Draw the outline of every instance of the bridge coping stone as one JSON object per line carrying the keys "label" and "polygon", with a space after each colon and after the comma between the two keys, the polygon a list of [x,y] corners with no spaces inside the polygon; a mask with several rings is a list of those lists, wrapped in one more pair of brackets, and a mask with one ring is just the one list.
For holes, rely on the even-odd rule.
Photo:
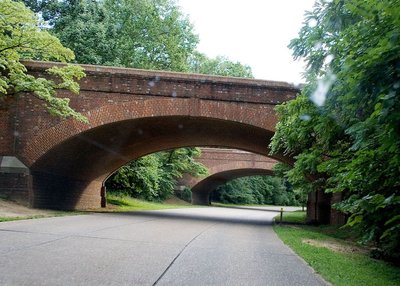
{"label": "bridge coping stone", "polygon": [[[135,75],[145,77],[150,79],[155,78],[156,75],[163,79],[178,80],[190,80],[194,82],[209,83],[237,84],[253,86],[257,85],[265,87],[290,89],[296,91],[300,88],[287,82],[279,81],[273,81],[258,79],[234,77],[211,75],[179,72],[156,70],[149,70],[130,68],[94,65],[80,64],[79,66],[83,67],[86,72],[90,72],[118,75]],[[38,70],[42,71],[50,65],[55,66],[64,66],[67,64],[56,62],[30,61],[24,61],[23,63],[29,66],[29,70]]]}

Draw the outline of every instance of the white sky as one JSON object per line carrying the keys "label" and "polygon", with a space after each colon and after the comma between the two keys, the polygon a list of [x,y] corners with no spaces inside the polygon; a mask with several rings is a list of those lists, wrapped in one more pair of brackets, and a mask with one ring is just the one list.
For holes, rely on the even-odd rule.
{"label": "white sky", "polygon": [[255,78],[262,79],[284,81],[294,83],[299,83],[304,81],[301,76],[304,64],[293,60],[291,51],[287,47],[291,39],[296,37],[302,25],[305,10],[311,10],[315,0],[184,0],[177,0],[178,5],[182,8],[183,13],[188,15],[195,28],[195,32],[199,35],[200,39],[198,50],[210,57],[215,57],[219,55],[228,57],[231,61],[238,61],[251,67]]}

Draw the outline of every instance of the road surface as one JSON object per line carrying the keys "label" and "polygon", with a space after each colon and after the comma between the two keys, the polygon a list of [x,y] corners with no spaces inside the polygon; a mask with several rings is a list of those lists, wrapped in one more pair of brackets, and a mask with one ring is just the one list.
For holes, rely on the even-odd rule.
{"label": "road surface", "polygon": [[210,207],[128,213],[108,213],[50,218],[0,223],[0,285],[168,285],[309,285],[327,285],[319,276],[278,239],[271,226],[271,222],[276,213],[260,209],[254,210],[248,209],[214,208]]}

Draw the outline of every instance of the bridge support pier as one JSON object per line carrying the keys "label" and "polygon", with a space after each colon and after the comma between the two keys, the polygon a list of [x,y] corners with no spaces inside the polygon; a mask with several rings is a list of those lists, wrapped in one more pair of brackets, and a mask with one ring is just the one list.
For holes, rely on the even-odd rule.
{"label": "bridge support pier", "polygon": [[195,205],[210,205],[209,194],[210,193],[204,192],[192,192],[192,204]]}
{"label": "bridge support pier", "polygon": [[311,224],[328,224],[341,225],[345,223],[345,215],[337,211],[332,208],[332,204],[333,204],[342,200],[342,196],[340,193],[336,194],[328,193],[330,194],[325,193],[324,191],[320,190],[320,191],[309,193],[308,197],[307,208],[307,222]]}
{"label": "bridge support pier", "polygon": [[311,224],[328,224],[330,220],[330,210],[331,208],[330,204],[331,194],[326,194],[321,190],[315,192],[309,193],[308,197],[307,208],[307,222]]}
{"label": "bridge support pier", "polygon": [[66,210],[81,210],[95,208],[99,208],[101,205],[101,192],[102,182],[98,181],[87,181],[41,172],[32,172],[32,185],[30,193],[30,206],[34,208],[42,208]]}
{"label": "bridge support pier", "polygon": [[31,187],[31,177],[29,173],[29,168],[24,165],[19,159],[14,156],[0,156],[0,196],[11,200],[16,201],[25,205],[28,204],[29,199],[29,195]]}

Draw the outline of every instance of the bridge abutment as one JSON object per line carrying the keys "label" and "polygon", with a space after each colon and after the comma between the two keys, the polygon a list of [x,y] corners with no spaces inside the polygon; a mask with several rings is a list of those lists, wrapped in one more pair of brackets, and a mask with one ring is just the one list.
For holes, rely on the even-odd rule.
{"label": "bridge abutment", "polygon": [[342,225],[346,222],[346,218],[344,214],[332,208],[333,204],[342,200],[342,194],[338,193],[339,194],[326,193],[322,190],[318,190],[320,191],[309,193],[308,197],[307,208],[307,222],[313,224],[325,224]]}
{"label": "bridge abutment", "polygon": [[74,178],[42,172],[37,172],[33,171],[31,177],[30,205],[34,208],[41,208],[67,210],[81,210],[97,208],[101,207],[101,194],[102,182],[96,180],[90,181],[86,181]]}
{"label": "bridge abutment", "polygon": [[208,192],[193,192],[192,195],[192,204],[195,205],[210,205],[209,194]]}

